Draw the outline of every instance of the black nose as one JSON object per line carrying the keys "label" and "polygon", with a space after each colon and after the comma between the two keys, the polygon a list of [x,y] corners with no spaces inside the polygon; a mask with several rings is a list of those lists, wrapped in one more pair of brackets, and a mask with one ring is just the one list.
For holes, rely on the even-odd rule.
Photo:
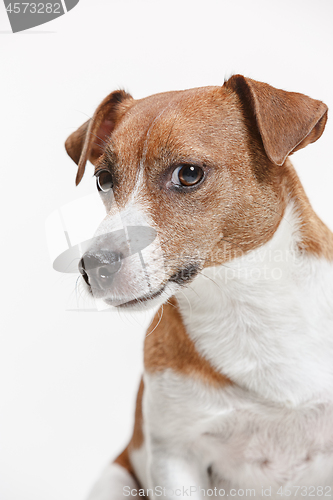
{"label": "black nose", "polygon": [[93,253],[88,251],[84,254],[79,263],[78,267],[81,274],[87,284],[92,287],[104,290],[110,287],[115,275],[121,267],[122,254],[106,250],[102,250]]}

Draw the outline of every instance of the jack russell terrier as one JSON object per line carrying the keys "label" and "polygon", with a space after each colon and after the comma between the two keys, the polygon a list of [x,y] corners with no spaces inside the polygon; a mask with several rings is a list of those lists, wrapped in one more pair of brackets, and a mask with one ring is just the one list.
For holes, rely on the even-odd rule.
{"label": "jack russell terrier", "polygon": [[[108,304],[124,309],[160,306],[146,336],[144,348],[144,372],[138,393],[133,436],[125,450],[107,467],[88,499],[110,500],[148,495],[150,499],[188,497],[197,500],[210,496],[255,497],[332,497],[333,490],[333,235],[314,212],[288,156],[321,137],[327,120],[327,105],[302,94],[285,91],[236,74],[221,86],[162,93],[136,101],[124,91],[113,91],[99,106],[93,116],[66,140],[66,150],[78,166],[76,184],[82,179],[87,159],[94,163],[98,189],[107,212],[79,266],[84,288]],[[121,246],[109,237],[117,227],[118,214],[124,227],[152,228],[157,237],[139,254],[124,256]]]}

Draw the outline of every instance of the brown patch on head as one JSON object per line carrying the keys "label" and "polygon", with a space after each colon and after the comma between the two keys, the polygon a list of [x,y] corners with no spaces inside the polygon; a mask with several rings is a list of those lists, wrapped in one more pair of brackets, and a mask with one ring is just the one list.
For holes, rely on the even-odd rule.
{"label": "brown patch on head", "polygon": [[228,385],[232,383],[228,378],[214,369],[206,359],[199,354],[187,333],[175,299],[170,299],[168,303],[163,306],[163,314],[161,319],[161,309],[156,315],[152,323],[147,332],[144,349],[144,362],[145,370],[150,373],[170,369],[176,372],[204,382],[219,387]]}
{"label": "brown patch on head", "polygon": [[[221,264],[261,246],[271,239],[280,223],[287,205],[293,197],[304,221],[302,246],[306,251],[332,258],[332,235],[314,214],[303,191],[287,156],[319,138],[323,131],[327,116],[327,107],[321,102],[300,94],[286,92],[256,81],[237,75],[230,78],[223,87],[209,87],[160,94],[136,101],[128,97],[115,104],[111,96],[97,109],[90,130],[100,130],[101,123],[112,122],[111,135],[104,134],[104,144],[92,149],[90,139],[85,140],[79,162],[79,179],[82,174],[86,158],[92,155],[98,169],[109,169],[113,179],[113,193],[119,209],[124,208],[137,184],[140,171],[142,180],[135,197],[136,204],[148,212],[157,231],[165,259],[166,273],[169,278],[192,267],[198,269]],[[187,187],[174,185],[174,173],[181,165],[190,165],[203,171],[203,179],[197,186]]]}
{"label": "brown patch on head", "polygon": [[[279,197],[280,169],[269,161],[263,150],[258,132],[248,127],[237,95],[220,87],[207,87],[149,97],[137,102],[126,114],[112,136],[112,147],[118,162],[111,167],[115,181],[114,194],[119,207],[123,207],[134,187],[138,169],[142,168],[144,179],[137,201],[147,207],[159,233],[162,248],[167,258],[168,274],[173,275],[181,268],[193,263],[204,267],[224,262],[267,241],[274,233],[282,217],[283,207]],[[205,177],[200,186],[188,189],[180,189],[171,185],[172,171],[181,164],[196,165],[204,171]],[[266,166],[273,171],[268,175]]]}
{"label": "brown patch on head", "polygon": [[[172,96],[173,104],[150,133],[150,147],[147,157],[147,182],[151,178],[149,189],[144,196],[146,200],[150,198],[151,213],[158,227],[164,227],[161,236],[165,254],[175,258],[174,266],[170,257],[170,271],[190,259],[195,259],[204,267],[220,264],[262,245],[271,239],[281,221],[287,205],[293,197],[305,219],[302,225],[304,240],[300,247],[317,255],[332,256],[332,234],[313,212],[304,195],[300,204],[302,189],[293,167],[285,159],[289,155],[321,137],[327,118],[327,108],[325,104],[300,94],[287,92],[237,75],[231,78],[222,89],[213,87],[188,91]],[[206,176],[199,188],[179,190],[154,189],[158,184],[158,171],[164,163],[164,170],[181,163],[198,165],[204,169]]]}

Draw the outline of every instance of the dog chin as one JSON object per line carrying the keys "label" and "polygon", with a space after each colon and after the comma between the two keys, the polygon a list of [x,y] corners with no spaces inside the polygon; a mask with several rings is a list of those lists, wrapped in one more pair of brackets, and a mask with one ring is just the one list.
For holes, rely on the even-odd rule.
{"label": "dog chin", "polygon": [[103,300],[107,305],[115,307],[121,309],[131,311],[140,311],[153,309],[160,306],[169,298],[174,294],[169,291],[167,291],[165,285],[161,289],[153,293],[129,299],[122,299],[104,298]]}

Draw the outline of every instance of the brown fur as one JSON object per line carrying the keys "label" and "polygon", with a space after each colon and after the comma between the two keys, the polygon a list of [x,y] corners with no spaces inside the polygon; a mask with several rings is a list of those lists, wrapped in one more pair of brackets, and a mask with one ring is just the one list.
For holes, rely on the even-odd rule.
{"label": "brown fur", "polygon": [[[299,94],[282,91],[236,74],[222,87],[210,87],[160,94],[136,101],[126,94],[110,94],[98,108],[89,126],[84,145],[82,139],[86,124],[67,140],[66,146],[74,160],[79,163],[77,182],[82,177],[87,157],[95,164],[97,169],[108,168],[112,173],[114,184],[114,196],[120,209],[125,205],[135,185],[138,168],[144,163],[145,185],[141,193],[142,200],[148,208],[157,228],[163,228],[160,234],[161,245],[168,262],[170,276],[188,262],[188,256],[198,256],[201,267],[220,264],[266,243],[276,231],[290,198],[295,196],[300,209],[300,215],[304,222],[304,250],[332,259],[331,235],[310,207],[289,161],[283,161],[286,155],[318,139],[323,131],[328,110],[324,104]],[[200,188],[181,194],[167,187],[172,167],[181,163],[193,163],[205,168],[206,179]],[[107,141],[96,145],[92,140],[95,134]]]}
{"label": "brown fur", "polygon": [[130,444],[130,447],[134,449],[140,448],[143,442],[144,437],[143,434],[143,429],[142,425],[143,421],[142,406],[142,401],[144,389],[144,385],[143,380],[141,380],[138,391],[136,403],[135,418],[134,429],[132,437]]}
{"label": "brown fur", "polygon": [[124,468],[135,478],[135,474],[129,457],[129,447],[127,446],[123,451],[114,461],[114,463],[116,463]]}
{"label": "brown fur", "polygon": [[144,440],[143,431],[142,399],[144,388],[143,380],[141,379],[138,391],[136,403],[135,415],[135,419],[133,433],[132,437],[128,445],[118,457],[113,461],[126,469],[134,478],[138,482],[133,468],[130,459],[130,455],[131,451],[135,449],[140,448]]}

